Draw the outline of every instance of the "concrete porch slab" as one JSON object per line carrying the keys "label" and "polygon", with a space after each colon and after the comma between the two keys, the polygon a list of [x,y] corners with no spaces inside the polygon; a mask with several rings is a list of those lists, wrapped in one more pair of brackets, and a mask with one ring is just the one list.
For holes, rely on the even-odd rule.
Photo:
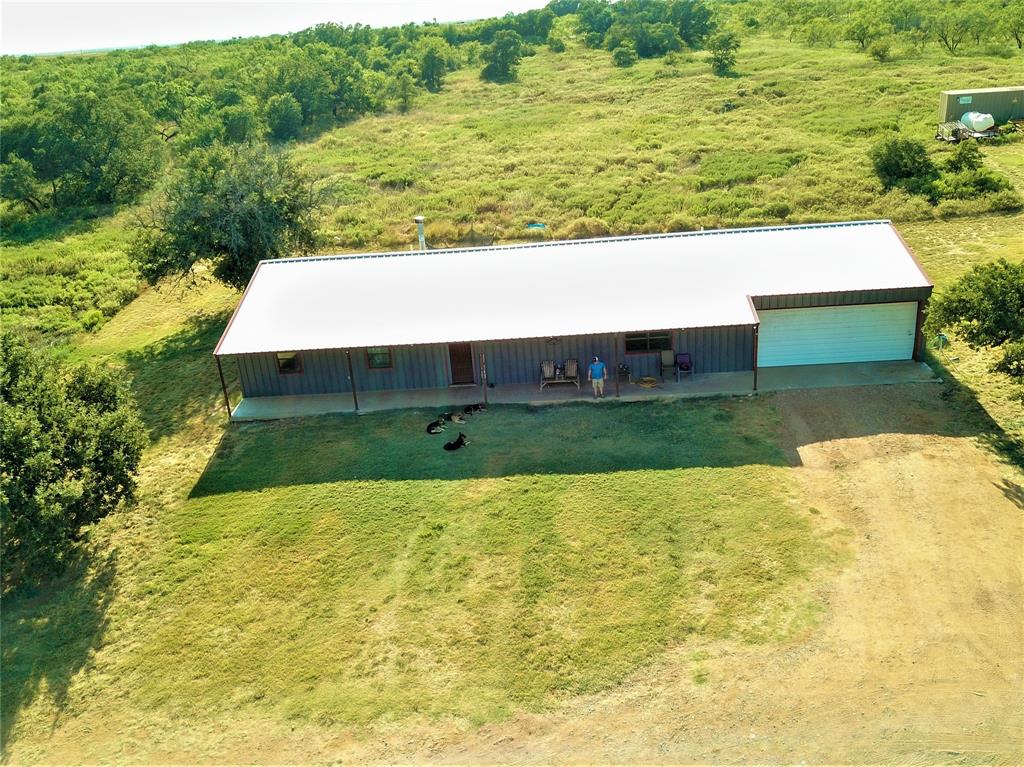
{"label": "concrete porch slab", "polygon": [[[938,380],[927,364],[910,361],[862,363],[764,368],[758,372],[758,393],[782,390],[925,382]],[[604,401],[638,401],[661,398],[690,398],[753,395],[753,373],[749,371],[695,375],[677,382],[669,378],[652,388],[642,387],[635,383],[620,382],[617,397],[615,382],[610,379],[606,384]],[[351,393],[332,394],[244,398],[232,411],[232,421],[269,420],[355,411]],[[482,401],[484,397],[480,386],[431,389],[364,392],[358,393],[359,413],[414,408],[444,410]],[[574,385],[561,384],[548,386],[541,392],[536,385],[524,384],[499,385],[487,390],[487,401],[494,404],[554,404],[571,401],[594,401],[590,385],[584,380],[578,391]]]}

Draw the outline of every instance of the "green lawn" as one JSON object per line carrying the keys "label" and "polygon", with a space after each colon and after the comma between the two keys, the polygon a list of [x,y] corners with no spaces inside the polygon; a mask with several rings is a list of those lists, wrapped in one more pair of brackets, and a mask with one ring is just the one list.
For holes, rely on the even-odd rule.
{"label": "green lawn", "polygon": [[[322,722],[361,723],[420,714],[486,721],[614,684],[672,644],[726,637],[752,642],[779,641],[813,625],[820,605],[803,590],[811,573],[835,560],[836,550],[818,537],[775,436],[776,418],[767,400],[495,408],[463,427],[474,443],[454,455],[441,450],[442,438],[424,434],[428,411],[325,418],[232,427],[187,498],[149,519],[141,515],[109,535],[141,548],[119,552],[129,562],[95,559],[90,572],[60,597],[16,602],[5,609],[5,720],[19,737],[35,737],[62,704],[66,715],[116,703],[119,709],[189,717],[250,710]],[[54,695],[53,679],[68,686],[63,696]],[[88,674],[67,674],[81,666],[88,655]],[[68,647],[69,634],[84,640]]]}

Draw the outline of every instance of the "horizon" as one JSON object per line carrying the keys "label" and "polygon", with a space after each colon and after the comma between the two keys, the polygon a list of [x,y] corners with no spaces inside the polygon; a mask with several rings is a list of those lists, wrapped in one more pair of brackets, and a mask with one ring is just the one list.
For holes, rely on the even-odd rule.
{"label": "horizon", "polygon": [[373,1],[363,0],[289,2],[248,0],[217,0],[213,2],[176,2],[168,0],[146,0],[142,2],[75,0],[25,2],[21,0],[0,4],[0,52],[6,56],[93,53],[144,48],[150,46],[174,46],[203,41],[220,42],[233,39],[288,34],[307,29],[321,23],[362,24],[374,27],[398,26],[409,23],[462,22],[544,7],[545,0],[443,0],[430,4],[408,0]]}

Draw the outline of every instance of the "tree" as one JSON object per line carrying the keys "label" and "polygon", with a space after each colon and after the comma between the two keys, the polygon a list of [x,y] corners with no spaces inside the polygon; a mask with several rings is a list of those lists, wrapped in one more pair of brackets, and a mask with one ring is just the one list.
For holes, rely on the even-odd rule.
{"label": "tree", "polygon": [[879,39],[872,42],[868,47],[868,53],[872,58],[881,63],[889,60],[891,52],[891,43],[885,39]]}
{"label": "tree", "polygon": [[929,325],[935,329],[947,328],[953,330],[973,348],[1006,346],[1002,361],[996,364],[996,368],[1012,375],[1024,374],[1021,345],[1024,340],[1024,263],[1012,263],[1003,258],[976,266],[931,303],[929,310]]}
{"label": "tree", "polygon": [[1024,0],[1011,0],[1004,8],[1001,15],[1000,24],[1004,32],[1015,41],[1018,49],[1024,48]]}
{"label": "tree", "polygon": [[962,7],[948,7],[935,16],[931,23],[932,32],[950,54],[954,54],[970,31],[971,23],[969,16]]}
{"label": "tree", "polygon": [[846,27],[844,33],[844,39],[855,42],[861,51],[866,51],[872,42],[882,37],[885,32],[872,12],[865,11],[856,15]]}
{"label": "tree", "polygon": [[482,76],[486,79],[496,82],[506,82],[514,80],[517,74],[516,69],[525,52],[525,45],[521,36],[516,32],[509,30],[502,30],[495,34],[493,42],[485,48],[482,55],[485,65],[482,71]]}
{"label": "tree", "polygon": [[0,485],[0,539],[2,546],[0,589],[4,594],[20,585],[30,585],[60,574],[66,566],[85,527],[132,501],[136,485],[135,476],[147,436],[134,401],[121,376],[105,369],[83,366],[67,367],[7,330],[0,332],[0,427],[4,446]]}
{"label": "tree", "polygon": [[134,97],[123,93],[105,93],[79,84],[47,88],[38,93],[33,103],[35,118],[27,130],[28,148],[18,150],[19,156],[30,163],[36,178],[50,187],[51,202],[55,207],[132,201],[152,184],[163,161],[162,143],[158,137],[153,120]]}
{"label": "tree", "polygon": [[12,153],[0,167],[0,198],[21,203],[32,213],[39,212],[43,206],[38,182],[31,164]]}
{"label": "tree", "polygon": [[899,186],[913,192],[920,192],[924,190],[924,186],[934,180],[938,174],[934,164],[931,160],[924,145],[919,141],[897,137],[893,137],[884,140],[872,147],[869,154],[876,172],[886,189]]}
{"label": "tree", "polygon": [[711,53],[711,64],[713,72],[717,75],[724,76],[732,72],[736,62],[736,52],[739,47],[739,41],[735,34],[730,32],[720,32],[711,37],[708,43],[708,48]]}
{"label": "tree", "polygon": [[408,112],[415,100],[416,94],[416,83],[415,79],[409,71],[401,70],[396,73],[389,83],[389,94],[397,103],[399,111],[402,113]]}
{"label": "tree", "polygon": [[448,69],[448,59],[451,54],[450,46],[441,38],[431,37],[420,42],[419,66],[420,80],[426,89],[432,92],[437,92],[441,89],[444,77]]}
{"label": "tree", "polygon": [[302,124],[302,114],[301,107],[294,97],[289,94],[276,94],[267,101],[267,121],[272,137],[279,140],[285,140],[293,138],[298,134]]}
{"label": "tree", "polygon": [[977,143],[973,141],[964,141],[957,144],[945,165],[947,170],[956,173],[978,170],[983,166],[983,155]]}
{"label": "tree", "polygon": [[616,66],[625,68],[633,66],[638,61],[638,56],[636,50],[631,42],[624,42],[616,47],[612,53],[613,62]]}
{"label": "tree", "polygon": [[262,144],[226,146],[219,144],[192,152],[169,183],[161,201],[136,222],[136,238],[130,250],[144,278],[153,284],[167,276],[191,276],[198,263],[211,262],[214,277],[238,289],[245,286],[260,260],[276,258],[296,252],[310,252],[315,246],[315,215],[319,201],[310,182],[283,157]]}

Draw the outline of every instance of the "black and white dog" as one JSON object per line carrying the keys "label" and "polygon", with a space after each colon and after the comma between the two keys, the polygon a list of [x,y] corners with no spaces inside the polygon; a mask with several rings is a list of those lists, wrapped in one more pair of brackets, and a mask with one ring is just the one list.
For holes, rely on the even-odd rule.
{"label": "black and white dog", "polygon": [[465,434],[460,432],[458,438],[455,440],[445,443],[444,448],[447,451],[454,451],[466,446],[470,443]]}
{"label": "black and white dog", "polygon": [[443,417],[439,419],[431,422],[427,426],[425,431],[429,434],[438,434],[446,430],[445,421]]}
{"label": "black and white dog", "polygon": [[463,410],[464,414],[468,415],[472,415],[481,413],[486,412],[487,408],[482,402],[477,404],[471,404],[466,406]]}

